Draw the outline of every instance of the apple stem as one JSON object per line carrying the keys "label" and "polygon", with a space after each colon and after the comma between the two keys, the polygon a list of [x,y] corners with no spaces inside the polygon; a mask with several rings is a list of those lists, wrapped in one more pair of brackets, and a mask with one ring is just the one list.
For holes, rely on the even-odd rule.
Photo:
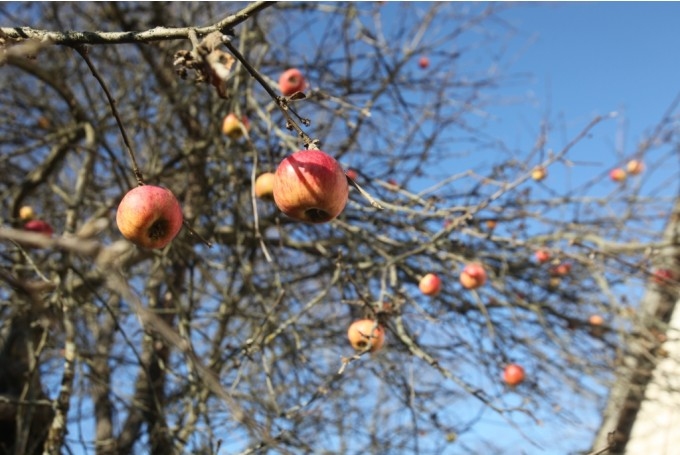
{"label": "apple stem", "polygon": [[123,124],[116,107],[116,103],[111,94],[106,84],[89,57],[88,48],[84,45],[77,45],[74,49],[79,53],[86,63],[91,72],[103,90],[106,96],[113,115],[116,121],[122,136],[124,143],[133,165],[133,172],[138,183],[139,186],[144,185],[143,178],[134,154],[130,141]]}

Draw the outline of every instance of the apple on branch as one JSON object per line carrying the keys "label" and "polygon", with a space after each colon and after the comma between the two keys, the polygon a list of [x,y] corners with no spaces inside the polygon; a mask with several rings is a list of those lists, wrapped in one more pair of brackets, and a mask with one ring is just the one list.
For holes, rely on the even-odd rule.
{"label": "apple on branch", "polygon": [[545,179],[547,175],[547,171],[545,167],[540,166],[536,166],[532,171],[531,176],[533,180],[537,181],[541,181]]}
{"label": "apple on branch", "polygon": [[222,132],[233,140],[237,140],[244,136],[244,130],[249,132],[250,128],[250,123],[247,117],[243,115],[240,120],[234,113],[230,113],[225,116],[222,125]]}
{"label": "apple on branch", "polygon": [[473,263],[466,265],[460,276],[460,282],[462,286],[466,289],[476,289],[482,286],[486,282],[487,276],[486,272],[482,265],[478,263]]}
{"label": "apple on branch", "polygon": [[627,170],[630,175],[638,175],[643,172],[645,167],[643,162],[639,160],[633,159],[628,162],[626,168]]}
{"label": "apple on branch", "polygon": [[305,89],[306,81],[301,72],[295,68],[291,68],[282,73],[279,79],[279,86],[281,93],[285,96],[290,96],[297,92],[301,92]]}
{"label": "apple on branch", "polygon": [[53,229],[49,223],[43,220],[33,219],[28,221],[23,225],[23,229],[27,231],[39,233],[43,234],[48,237],[51,237],[53,234]]}
{"label": "apple on branch", "polygon": [[541,264],[548,262],[551,258],[550,252],[548,250],[544,249],[540,249],[535,252],[535,258],[538,263]]}
{"label": "apple on branch", "polygon": [[380,350],[384,343],[384,330],[376,321],[369,319],[363,319],[353,322],[349,327],[347,335],[350,343],[353,348],[358,351],[363,351],[376,352]]}
{"label": "apple on branch", "polygon": [[36,215],[34,209],[30,206],[22,206],[19,211],[19,219],[22,221],[29,221],[35,218]]}
{"label": "apple on branch", "polygon": [[182,227],[183,217],[179,202],[171,191],[163,187],[148,185],[142,185],[128,191],[121,201],[117,210],[116,220],[118,228],[124,237],[140,247],[151,249],[160,249],[169,244],[176,236]]}
{"label": "apple on branch", "polygon": [[515,387],[524,381],[525,377],[525,372],[522,366],[515,364],[510,364],[505,367],[503,374],[503,379],[505,383],[511,387]]}
{"label": "apple on branch", "polygon": [[349,187],[346,176],[342,168],[336,160],[321,150],[301,150],[290,155],[281,162],[276,170],[273,191],[275,203],[282,212],[293,219],[313,223],[320,223],[327,222],[337,217],[344,209],[348,199]]}
{"label": "apple on branch", "polygon": [[436,274],[432,273],[428,273],[420,279],[419,284],[419,288],[421,292],[425,295],[430,296],[434,296],[438,295],[441,290],[441,280]]}
{"label": "apple on branch", "polygon": [[256,178],[254,190],[255,196],[261,199],[273,199],[273,190],[275,178],[275,174],[271,172],[266,172],[261,174]]}
{"label": "apple on branch", "polygon": [[420,58],[418,64],[421,69],[427,69],[429,66],[430,62],[428,57],[424,56],[423,56],[421,57]]}
{"label": "apple on branch", "polygon": [[627,174],[625,170],[621,168],[616,168],[611,170],[609,175],[610,175],[611,180],[615,182],[622,182],[626,180]]}

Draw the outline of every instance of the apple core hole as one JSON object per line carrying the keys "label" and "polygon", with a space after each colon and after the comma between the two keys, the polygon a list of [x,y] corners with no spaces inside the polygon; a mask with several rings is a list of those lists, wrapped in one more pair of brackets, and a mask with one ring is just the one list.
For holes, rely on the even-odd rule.
{"label": "apple core hole", "polygon": [[163,237],[166,233],[168,229],[168,222],[165,220],[158,220],[153,223],[149,229],[148,234],[150,239],[157,240]]}
{"label": "apple core hole", "polygon": [[356,345],[359,349],[365,349],[368,345],[369,344],[365,341],[364,340],[357,342]]}
{"label": "apple core hole", "polygon": [[296,85],[298,82],[297,76],[290,76],[288,80],[288,82],[294,85]]}
{"label": "apple core hole", "polygon": [[315,223],[319,223],[328,221],[332,218],[329,213],[323,210],[315,208],[311,208],[313,209],[308,209],[305,213],[307,217],[311,222]]}

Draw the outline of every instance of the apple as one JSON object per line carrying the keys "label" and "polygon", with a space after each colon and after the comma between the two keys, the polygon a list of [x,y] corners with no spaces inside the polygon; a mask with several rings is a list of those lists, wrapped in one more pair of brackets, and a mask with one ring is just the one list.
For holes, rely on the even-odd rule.
{"label": "apple", "polygon": [[466,289],[475,289],[480,287],[486,282],[487,276],[486,272],[482,265],[478,263],[471,263],[466,266],[460,276],[460,282],[462,286]]}
{"label": "apple", "polygon": [[544,249],[540,249],[542,250],[537,250],[535,253],[535,258],[538,263],[541,264],[548,262],[550,260],[551,256],[549,251]]}
{"label": "apple", "polygon": [[384,329],[375,321],[368,319],[363,319],[353,322],[350,326],[347,333],[348,338],[352,347],[358,351],[363,351],[376,352],[380,350],[384,343]]}
{"label": "apple", "polygon": [[532,170],[531,177],[536,181],[541,181],[546,178],[547,174],[547,170],[543,167],[541,166],[537,166]]}
{"label": "apple", "polygon": [[429,273],[423,276],[419,282],[419,288],[421,292],[425,295],[430,296],[434,296],[438,295],[441,289],[441,280],[435,273]]}
{"label": "apple", "polygon": [[179,202],[170,190],[162,187],[150,185],[141,185],[127,192],[121,201],[117,210],[116,221],[118,228],[124,237],[138,246],[149,249],[160,249],[169,244],[176,236],[182,227],[183,217]]}
{"label": "apple", "polygon": [[493,219],[491,219],[486,221],[486,226],[488,230],[492,230],[496,228],[497,226],[497,221]]}
{"label": "apple", "polygon": [[356,170],[349,168],[346,172],[346,176],[350,178],[351,180],[356,181],[358,177],[358,173]]}
{"label": "apple", "polygon": [[394,179],[391,178],[387,180],[387,183],[391,190],[396,190],[400,187],[399,186],[398,182]]}
{"label": "apple", "polygon": [[240,120],[234,113],[228,113],[224,118],[222,125],[222,132],[226,135],[232,139],[236,140],[240,138],[244,135],[244,130],[249,131],[250,127],[250,123],[247,117],[243,115]]}
{"label": "apple", "polygon": [[561,276],[565,276],[569,274],[571,270],[571,264],[566,262],[564,262],[555,266],[550,270],[550,274],[555,277]]}
{"label": "apple", "polygon": [[313,223],[321,223],[330,221],[339,215],[343,210],[348,200],[349,186],[346,176],[342,168],[336,160],[321,150],[301,150],[285,158],[279,165],[276,171],[273,190],[274,200],[279,209],[289,217],[302,221]]}
{"label": "apple", "polygon": [[273,190],[275,178],[275,174],[271,172],[266,172],[261,174],[256,178],[255,183],[254,192],[255,190],[255,196],[262,199],[273,199]]}
{"label": "apple", "polygon": [[612,181],[618,182],[622,182],[626,179],[627,175],[625,170],[621,168],[615,168],[610,171],[609,175]]}
{"label": "apple", "polygon": [[674,279],[673,277],[674,275],[672,270],[666,269],[659,269],[654,272],[653,277],[653,282],[659,285],[667,284]]}
{"label": "apple", "polygon": [[19,211],[19,219],[22,221],[27,221],[31,220],[35,218],[35,214],[34,209],[30,206],[22,206]]}
{"label": "apple", "polygon": [[599,326],[603,325],[604,321],[604,319],[601,315],[597,314],[594,314],[589,317],[589,324],[593,326]]}
{"label": "apple", "polygon": [[510,364],[505,367],[503,374],[503,378],[506,384],[512,387],[516,386],[523,382],[525,378],[525,372],[522,366],[515,364]]}
{"label": "apple", "polygon": [[306,85],[306,81],[304,77],[301,72],[297,69],[291,68],[282,73],[279,79],[279,86],[281,93],[285,96],[290,96],[297,92],[300,92],[304,90]]}
{"label": "apple", "polygon": [[637,175],[643,172],[645,167],[643,162],[638,160],[633,159],[628,162],[626,168],[629,174],[633,175]]}
{"label": "apple", "polygon": [[24,224],[23,227],[24,230],[43,234],[48,237],[51,237],[53,233],[53,229],[50,224],[45,221],[41,220],[30,220]]}
{"label": "apple", "polygon": [[422,57],[420,57],[418,64],[420,68],[425,69],[427,69],[429,66],[430,62],[428,57],[424,56]]}

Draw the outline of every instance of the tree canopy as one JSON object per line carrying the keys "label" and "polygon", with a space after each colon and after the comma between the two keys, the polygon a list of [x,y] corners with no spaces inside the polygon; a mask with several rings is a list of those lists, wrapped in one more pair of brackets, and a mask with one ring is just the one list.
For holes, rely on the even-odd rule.
{"label": "tree canopy", "polygon": [[[673,103],[634,150],[622,150],[619,162],[591,167],[571,158],[604,125],[616,124],[615,115],[593,116],[568,138],[561,138],[549,118],[536,127],[535,146],[523,150],[493,133],[494,109],[506,104],[498,89],[521,84],[503,43],[515,30],[502,19],[506,4],[480,3],[117,3],[30,3],[0,4],[0,158],[2,203],[0,237],[0,453],[436,453],[503,452],[505,443],[481,424],[491,413],[523,436],[527,451],[552,442],[534,440],[525,428],[545,423],[574,428],[579,437],[595,432],[581,421],[581,412],[600,408],[635,338],[648,357],[661,356],[670,307],[647,309],[640,298],[644,287],[671,302],[676,296],[676,241],[669,228],[676,220],[677,106]],[[274,201],[254,196],[255,177],[275,170],[285,157],[307,148],[324,150],[351,174],[348,204],[337,218],[325,223],[303,223],[283,214]],[[120,235],[115,212],[124,195],[139,184],[168,187],[179,200],[185,225],[167,248],[142,249]],[[385,346],[375,352],[355,351],[346,337],[351,322],[368,318],[385,331]],[[281,96],[278,76],[289,68],[298,68],[308,83],[301,93]],[[466,289],[459,277],[468,264],[480,264],[488,277],[480,288]],[[241,138],[223,134],[223,120],[230,113],[248,121]],[[505,366],[519,363],[527,376],[515,387],[502,382]],[[423,295],[418,282],[430,272],[442,280],[438,295]],[[574,186],[553,180],[555,175],[585,169],[590,174]],[[628,167],[625,181],[609,182],[609,171],[635,160],[645,168]],[[52,234],[27,230],[28,217],[48,222]],[[571,446],[587,451],[592,440],[575,440]]]}

